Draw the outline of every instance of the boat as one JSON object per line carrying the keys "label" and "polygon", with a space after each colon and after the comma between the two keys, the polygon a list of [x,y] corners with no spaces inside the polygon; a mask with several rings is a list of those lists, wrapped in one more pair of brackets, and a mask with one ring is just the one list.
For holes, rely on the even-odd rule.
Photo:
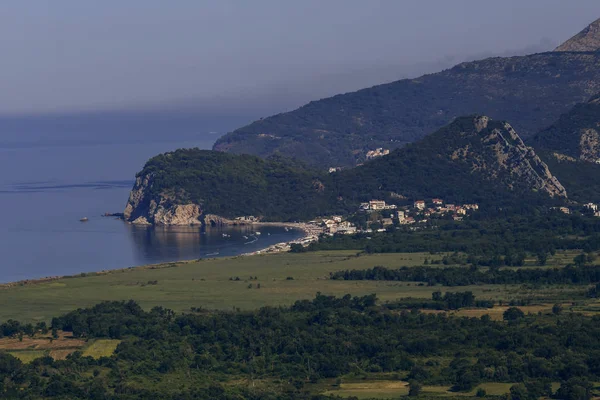
{"label": "boat", "polygon": [[257,232],[259,231],[255,232],[255,235],[261,235],[261,232]]}
{"label": "boat", "polygon": [[285,227],[285,230],[286,232],[290,230],[289,229],[288,227]]}
{"label": "boat", "polygon": [[244,239],[248,239],[248,236],[243,236]]}
{"label": "boat", "polygon": [[87,222],[89,219],[86,217],[84,217],[80,219],[80,222]]}
{"label": "boat", "polygon": [[224,234],[223,232],[222,237],[226,238],[230,237],[230,235],[225,233]]}

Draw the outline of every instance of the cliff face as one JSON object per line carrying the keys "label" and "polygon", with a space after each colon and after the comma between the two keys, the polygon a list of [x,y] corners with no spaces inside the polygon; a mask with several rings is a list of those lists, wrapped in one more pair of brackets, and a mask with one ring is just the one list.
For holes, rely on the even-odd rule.
{"label": "cliff face", "polygon": [[179,204],[177,199],[173,196],[163,192],[157,195],[152,194],[153,175],[149,174],[144,176],[138,176],[129,197],[124,213],[124,219],[135,224],[146,225],[198,225],[204,223],[201,219],[202,211],[199,205],[191,203],[183,204]]}
{"label": "cliff face", "polygon": [[506,122],[490,124],[490,118],[484,117],[474,117],[473,124],[475,128],[472,132],[467,131],[463,133],[466,137],[473,136],[473,140],[481,142],[483,151],[469,152],[469,146],[458,151],[463,160],[471,164],[473,171],[479,171],[490,180],[500,180],[511,189],[517,185],[524,185],[538,191],[544,191],[550,196],[567,197],[566,190],[532,148],[527,146],[512,127]]}

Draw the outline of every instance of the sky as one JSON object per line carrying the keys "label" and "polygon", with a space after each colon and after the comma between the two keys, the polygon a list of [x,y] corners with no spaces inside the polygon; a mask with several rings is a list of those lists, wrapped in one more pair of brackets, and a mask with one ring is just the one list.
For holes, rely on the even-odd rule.
{"label": "sky", "polygon": [[21,115],[139,109],[201,109],[212,112],[229,108],[232,112],[285,111],[309,100],[447,68],[461,61],[494,55],[507,55],[550,50],[600,16],[600,2],[596,0],[579,0],[575,3],[562,0],[514,0],[492,1],[470,0],[306,0],[298,1],[266,0],[177,0],[109,0],[99,1],[63,0],[3,0],[0,15],[0,115]]}

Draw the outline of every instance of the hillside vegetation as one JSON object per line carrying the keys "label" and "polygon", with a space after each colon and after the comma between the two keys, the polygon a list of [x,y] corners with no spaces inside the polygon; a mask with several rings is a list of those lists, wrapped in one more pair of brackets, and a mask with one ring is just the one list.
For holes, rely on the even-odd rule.
{"label": "hillside vegetation", "polygon": [[379,147],[396,148],[415,141],[447,124],[460,115],[481,114],[511,122],[524,138],[535,134],[538,130],[551,124],[561,115],[577,103],[584,101],[600,90],[600,53],[553,52],[519,57],[493,58],[460,64],[448,70],[414,79],[403,80],[312,102],[294,111],[262,119],[226,135],[216,142],[214,149],[234,153],[248,153],[265,157],[274,154],[297,158],[321,167],[340,166],[352,166],[363,160],[366,151]]}

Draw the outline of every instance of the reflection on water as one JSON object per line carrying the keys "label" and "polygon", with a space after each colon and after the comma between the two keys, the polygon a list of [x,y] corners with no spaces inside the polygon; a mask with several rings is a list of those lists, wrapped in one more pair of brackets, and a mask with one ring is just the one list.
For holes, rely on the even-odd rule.
{"label": "reflection on water", "polygon": [[286,231],[283,227],[263,226],[241,226],[207,229],[197,226],[158,227],[130,225],[130,232],[133,240],[137,258],[147,263],[156,263],[170,261],[214,257],[231,256],[255,251],[276,243],[294,240],[301,236],[303,232],[296,230]]}
{"label": "reflection on water", "polygon": [[[124,209],[135,174],[149,157],[163,151],[192,146],[208,147],[214,139],[205,146],[200,143],[145,143],[71,147],[0,149],[0,197],[0,204],[4,211],[0,228],[0,283],[51,276],[68,275],[154,263],[219,256],[231,256],[254,251],[278,242],[289,241],[301,236],[301,232],[273,227],[260,227],[261,235],[251,237],[254,227],[203,230],[198,227],[185,227],[159,228],[133,226],[112,218],[100,217],[107,212],[120,212]],[[84,217],[88,217],[88,222],[79,222]]]}

